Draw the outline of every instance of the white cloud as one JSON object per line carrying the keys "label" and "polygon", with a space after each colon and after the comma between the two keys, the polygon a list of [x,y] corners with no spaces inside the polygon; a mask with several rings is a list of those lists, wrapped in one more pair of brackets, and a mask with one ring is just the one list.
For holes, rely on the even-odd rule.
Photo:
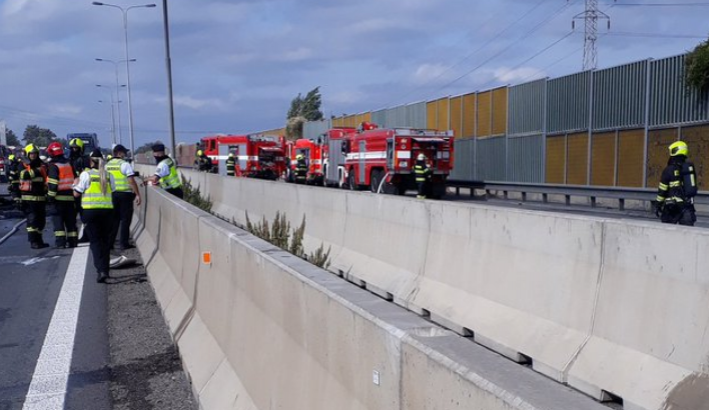
{"label": "white cloud", "polygon": [[68,115],[71,116],[77,116],[83,112],[83,107],[73,104],[63,104],[61,105],[53,105],[49,107],[50,110],[53,115],[64,116]]}
{"label": "white cloud", "polygon": [[539,69],[531,67],[523,67],[512,69],[505,67],[501,67],[494,70],[494,77],[501,82],[512,84],[520,83],[528,81],[532,79],[544,77],[545,73]]}
{"label": "white cloud", "polygon": [[434,82],[439,83],[451,78],[453,73],[449,69],[450,66],[442,64],[426,64],[420,65],[412,75],[412,80],[416,85],[427,84]]}
{"label": "white cloud", "polygon": [[[175,106],[180,106],[189,108],[195,110],[200,110],[206,108],[213,108],[221,110],[225,108],[226,104],[219,99],[211,98],[213,99],[200,99],[189,96],[174,96],[173,98]],[[159,101],[164,103],[167,100],[163,97],[158,99]]]}

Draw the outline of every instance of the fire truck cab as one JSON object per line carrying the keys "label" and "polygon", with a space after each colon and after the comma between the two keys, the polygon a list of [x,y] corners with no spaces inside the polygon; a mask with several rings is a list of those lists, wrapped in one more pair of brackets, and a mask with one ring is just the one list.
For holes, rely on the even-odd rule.
{"label": "fire truck cab", "polygon": [[284,139],[280,137],[257,134],[250,135],[225,135],[206,137],[201,140],[201,148],[210,159],[220,174],[226,175],[226,168],[225,163],[230,153],[236,158],[236,176],[243,176],[276,180],[283,172],[286,166],[285,155],[285,146]]}
{"label": "fire truck cab", "polygon": [[445,193],[445,182],[453,167],[454,155],[452,131],[441,131],[407,128],[397,128],[393,129],[379,129],[365,130],[345,139],[343,149],[346,153],[345,166],[349,188],[354,190],[369,189],[373,192],[382,192],[403,195],[407,189],[416,189],[415,176],[413,170],[418,155],[423,154],[432,172],[429,196],[433,198],[441,198]]}
{"label": "fire truck cab", "polygon": [[315,140],[302,138],[295,141],[290,144],[288,148],[288,154],[290,161],[290,169],[288,175],[288,182],[294,182],[294,176],[297,165],[297,157],[300,153],[304,156],[308,169],[306,180],[306,184],[317,185],[324,185],[324,178],[323,157],[326,150],[321,138]]}

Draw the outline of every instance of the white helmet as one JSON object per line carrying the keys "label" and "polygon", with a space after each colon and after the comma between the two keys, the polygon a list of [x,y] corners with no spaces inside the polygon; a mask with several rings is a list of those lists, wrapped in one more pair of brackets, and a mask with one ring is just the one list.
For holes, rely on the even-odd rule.
{"label": "white helmet", "polygon": [[422,161],[423,161],[427,158],[426,157],[423,153],[419,153],[417,157],[417,160]]}

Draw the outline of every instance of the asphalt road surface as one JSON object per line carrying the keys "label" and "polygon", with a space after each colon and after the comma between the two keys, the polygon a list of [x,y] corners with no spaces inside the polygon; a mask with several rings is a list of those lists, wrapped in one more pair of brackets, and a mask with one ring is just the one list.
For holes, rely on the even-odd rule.
{"label": "asphalt road surface", "polygon": [[[0,410],[49,409],[196,409],[196,402],[143,267],[139,264],[128,269],[112,270],[108,284],[98,284],[87,245],[74,249],[53,249],[32,250],[27,241],[25,225],[21,226],[0,245]],[[0,203],[0,239],[22,222],[21,215]],[[45,242],[53,244],[51,222],[44,233]],[[140,255],[132,248],[126,255],[140,262]],[[0,184],[0,194],[5,193],[6,185]]]}

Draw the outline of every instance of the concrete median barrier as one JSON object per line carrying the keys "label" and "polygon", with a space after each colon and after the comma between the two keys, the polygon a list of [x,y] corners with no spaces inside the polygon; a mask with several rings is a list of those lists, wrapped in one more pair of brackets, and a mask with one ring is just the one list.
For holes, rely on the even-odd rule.
{"label": "concrete median barrier", "polygon": [[617,221],[606,221],[603,250],[604,269],[599,284],[599,296],[592,336],[571,369],[569,380],[570,384],[597,397],[609,393],[622,396],[625,409],[709,409],[709,384],[706,379],[709,369],[709,309],[709,252],[709,231],[640,222],[630,224]]}
{"label": "concrete median barrier", "polygon": [[[709,234],[702,230],[648,223],[525,211],[352,192],[238,178],[229,179],[205,174],[193,176],[204,183],[204,192],[212,198],[216,214],[244,225],[247,211],[252,221],[272,220],[277,212],[285,213],[292,226],[297,226],[304,215],[307,221],[305,245],[311,251],[322,244],[331,248],[331,271],[516,361],[529,364],[534,370],[601,400],[622,401],[626,410],[688,410],[709,409],[709,343],[707,339],[709,290],[708,254]],[[213,336],[222,349],[232,349],[235,333],[225,339],[221,329]],[[214,294],[222,294],[226,282],[210,284]],[[228,306],[211,309],[207,323]],[[213,225],[203,230],[213,232],[218,222],[204,219],[199,222]],[[247,361],[225,354],[233,365]],[[245,257],[231,249],[232,261]],[[230,325],[231,332],[247,324]],[[305,373],[317,368],[304,365]],[[232,273],[232,277],[244,277],[245,273]],[[242,297],[235,304],[249,300]]]}
{"label": "concrete median barrier", "polygon": [[[512,409],[527,410],[601,410],[603,406],[534,372],[528,371],[422,318],[349,283],[154,188],[148,188],[144,212],[139,213],[137,242],[143,255],[153,255],[147,269],[202,408],[207,409],[375,409],[405,409],[468,408],[472,404],[492,410]],[[200,260],[201,253],[209,251],[211,256],[209,263]],[[446,390],[436,391],[435,386],[447,385]],[[529,391],[545,391],[536,396]]]}

